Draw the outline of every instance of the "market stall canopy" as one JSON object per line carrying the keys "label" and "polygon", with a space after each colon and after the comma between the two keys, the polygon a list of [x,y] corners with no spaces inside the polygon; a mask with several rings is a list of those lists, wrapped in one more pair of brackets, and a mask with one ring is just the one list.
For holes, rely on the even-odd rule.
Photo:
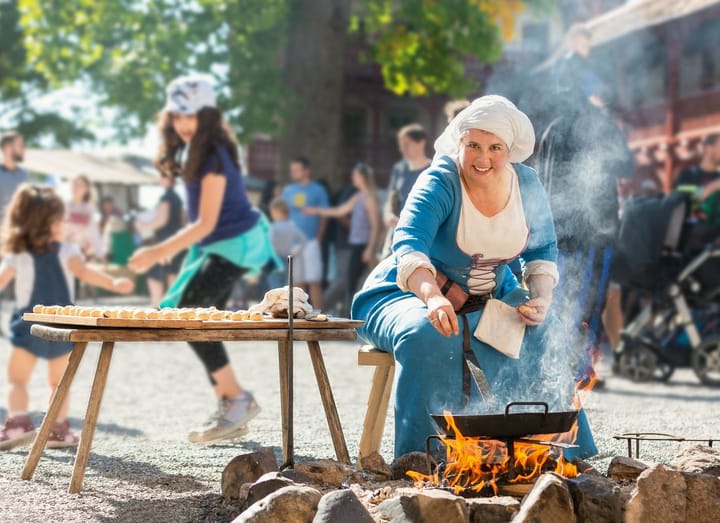
{"label": "market stall canopy", "polygon": [[136,162],[131,163],[122,159],[106,157],[96,154],[57,149],[27,149],[21,166],[26,170],[42,174],[56,176],[63,179],[71,179],[80,174],[87,176],[93,183],[108,184],[137,185],[154,184],[158,177],[150,171],[144,170],[136,166]]}
{"label": "market stall canopy", "polygon": [[638,30],[658,25],[676,18],[682,17],[718,3],[718,0],[637,0],[623,5],[588,21],[585,25],[592,33],[592,46],[599,45]]}

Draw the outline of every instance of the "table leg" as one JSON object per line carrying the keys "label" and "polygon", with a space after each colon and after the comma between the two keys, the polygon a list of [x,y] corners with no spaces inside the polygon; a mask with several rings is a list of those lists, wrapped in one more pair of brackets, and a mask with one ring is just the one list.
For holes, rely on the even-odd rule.
{"label": "table leg", "polygon": [[59,411],[66,397],[86,348],[87,342],[77,342],[74,346],[69,358],[67,366],[55,392],[53,393],[48,410],[44,418],[39,431],[35,439],[31,450],[26,460],[21,476],[22,480],[27,480],[31,479],[53,428]]}
{"label": "table leg", "polygon": [[341,462],[349,465],[351,463],[335,402],[322,355],[318,341],[307,341],[309,351],[314,369],[319,390],[326,416],[337,458]]}
{"label": "table leg", "polygon": [[278,347],[279,366],[280,380],[281,409],[282,419],[282,433],[283,463],[280,468],[283,469],[294,466],[293,429],[293,345],[287,340],[278,340]]}
{"label": "table leg", "polygon": [[69,489],[69,493],[79,493],[82,487],[85,471],[94,434],[98,417],[101,402],[103,395],[113,351],[114,346],[114,342],[103,342],[92,387],[75,462]]}

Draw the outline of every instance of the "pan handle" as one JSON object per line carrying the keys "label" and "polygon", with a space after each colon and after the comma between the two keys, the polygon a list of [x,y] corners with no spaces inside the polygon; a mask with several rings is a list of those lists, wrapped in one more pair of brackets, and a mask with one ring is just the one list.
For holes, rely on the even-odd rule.
{"label": "pan handle", "polygon": [[535,401],[530,401],[528,402],[510,402],[506,405],[505,410],[505,414],[506,416],[510,414],[510,408],[514,406],[544,406],[544,416],[548,415],[549,408],[547,402]]}

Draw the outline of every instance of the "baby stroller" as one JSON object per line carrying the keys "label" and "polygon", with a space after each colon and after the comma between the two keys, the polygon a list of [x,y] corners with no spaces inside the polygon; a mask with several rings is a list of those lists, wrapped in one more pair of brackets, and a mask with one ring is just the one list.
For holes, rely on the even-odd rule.
{"label": "baby stroller", "polygon": [[684,193],[674,192],[666,196],[634,199],[628,202],[621,219],[613,277],[637,302],[636,313],[621,335],[621,342],[614,353],[613,371],[634,381],[668,380],[676,368],[690,366],[703,384],[720,387],[720,248],[716,243],[720,229],[692,215],[690,199]]}

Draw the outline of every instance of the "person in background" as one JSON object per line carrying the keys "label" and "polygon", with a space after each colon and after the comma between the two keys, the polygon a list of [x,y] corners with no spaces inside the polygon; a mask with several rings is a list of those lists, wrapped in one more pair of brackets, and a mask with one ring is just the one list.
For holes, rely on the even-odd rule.
{"label": "person in background", "polygon": [[101,233],[105,234],[106,227],[111,220],[116,219],[123,220],[123,212],[115,206],[114,200],[112,196],[105,196],[101,199],[100,208],[101,217],[99,222],[99,226]]}
{"label": "person in background", "polygon": [[400,214],[411,190],[420,173],[429,166],[430,160],[426,155],[427,135],[421,124],[414,123],[403,127],[398,131],[397,137],[398,147],[403,159],[395,164],[392,169],[388,186],[388,193],[383,212],[383,217],[387,230],[385,244],[382,251],[382,257],[389,255],[394,229],[397,225]]}
{"label": "person in background", "polygon": [[[303,212],[310,215],[316,215],[328,217],[337,217],[350,215],[351,219],[350,230],[348,241],[350,248],[350,256],[347,281],[347,291],[350,296],[354,295],[360,277],[366,269],[374,267],[377,260],[376,250],[380,230],[379,209],[378,200],[375,188],[372,169],[366,163],[358,163],[354,168],[352,174],[352,180],[357,192],[346,202],[340,206],[328,208],[304,207]],[[350,311],[342,311],[344,315]]]}
{"label": "person in background", "polygon": [[309,291],[310,302],[314,309],[321,310],[323,305],[322,294],[323,265],[322,260],[321,246],[325,233],[327,222],[326,218],[304,214],[301,210],[305,207],[328,207],[329,203],[327,192],[322,185],[312,179],[311,166],[309,159],[304,156],[298,156],[290,162],[289,170],[292,183],[283,188],[282,197],[287,203],[290,211],[290,218],[306,236],[307,242],[302,251],[302,272],[296,271],[294,281]]}
{"label": "person in background", "polygon": [[[10,341],[12,345],[7,369],[8,385],[8,415],[0,434],[0,450],[8,450],[31,442],[35,435],[35,429],[28,413],[29,399],[27,387],[38,358],[48,360],[48,379],[51,389],[55,392],[67,364],[72,344],[40,339],[30,334],[31,323],[23,320],[23,313],[32,312],[34,304],[67,306],[73,302],[74,279],[118,293],[127,294],[133,291],[133,282],[126,278],[116,279],[87,265],[84,256],[75,245],[64,242],[64,205],[62,200],[50,187],[26,184],[18,188],[9,205],[2,229],[3,260],[0,266],[0,290],[14,279],[16,304],[11,323]],[[62,406],[47,443],[48,448],[75,446],[79,439],[72,432],[67,420],[68,404],[67,399]]]}
{"label": "person in background", "polygon": [[[294,267],[302,274],[302,250],[308,240],[305,235],[289,218],[289,208],[286,202],[280,197],[275,197],[268,206],[272,220],[270,231],[270,239],[275,252],[284,262],[290,254],[294,256]],[[287,264],[283,264],[281,269],[268,273],[268,281],[271,289],[282,287],[288,284]]]}
{"label": "person in background", "polygon": [[89,179],[83,175],[77,175],[72,182],[72,198],[66,205],[67,209],[66,216],[67,241],[78,246],[85,256],[89,259],[103,260],[105,256],[105,246],[101,234],[92,195],[92,189]]}
{"label": "person in background", "polygon": [[[350,214],[340,217],[330,218],[328,225],[328,231],[327,235],[330,239],[332,256],[331,255],[332,266],[329,275],[331,276],[329,284],[324,291],[323,302],[327,312],[336,316],[348,316],[352,295],[348,293],[348,271],[350,264],[351,250],[348,242],[351,223]],[[345,183],[341,189],[333,195],[332,206],[337,207],[348,201],[357,191],[350,179],[349,183]]]}
{"label": "person in background", "polygon": [[[4,131],[0,137],[0,148],[2,151],[2,164],[0,164],[0,224],[4,218],[6,207],[17,188],[23,183],[27,181],[28,176],[26,171],[21,168],[18,164],[23,161],[25,149],[23,136],[19,133],[15,131]],[[2,305],[3,293],[0,292],[0,321],[2,316]],[[0,337],[4,334],[0,322]]]}
{"label": "person in background", "polygon": [[470,105],[470,101],[466,99],[455,99],[457,100],[452,100],[446,103],[443,110],[446,116],[448,123],[464,109]]}
{"label": "person in background", "polygon": [[[170,176],[160,175],[160,183],[165,190],[158,203],[154,214],[153,221],[135,225],[143,235],[153,234],[153,243],[160,243],[171,237],[181,229],[186,221],[182,202],[174,188],[175,179]],[[169,261],[162,260],[152,266],[146,274],[148,288],[150,295],[151,304],[156,307],[159,305],[165,292],[171,287],[178,275],[185,254],[184,250],[174,255]]]}
{"label": "person in background", "polygon": [[[156,166],[165,177],[182,176],[185,185],[189,223],[174,234],[158,244],[137,250],[129,261],[130,268],[142,274],[159,260],[168,261],[184,250],[189,249],[180,274],[161,302],[162,307],[211,307],[224,308],[235,282],[245,273],[257,273],[274,255],[269,238],[269,224],[265,216],[250,204],[240,172],[237,143],[216,105],[212,84],[207,76],[199,75],[178,77],[168,85],[166,104],[159,117],[161,139]],[[247,425],[261,410],[252,394],[240,385],[231,366],[225,347],[221,342],[191,342],[190,345],[204,366],[218,402],[217,409],[204,424],[188,434],[188,439],[195,443],[237,438],[248,432]]]}
{"label": "person in background", "polygon": [[589,60],[591,49],[591,41],[592,35],[589,29],[580,24],[576,24],[569,29],[565,40],[566,53],[558,63],[555,76],[558,80],[557,89],[565,98],[564,103],[582,107],[586,102],[597,108],[603,108],[606,104],[602,97],[602,83],[593,68]]}
{"label": "person in background", "polygon": [[713,133],[706,136],[702,142],[702,155],[700,163],[686,168],[681,171],[673,183],[673,188],[678,188],[682,186],[696,186],[696,192],[697,200],[701,202],[706,200],[714,193],[720,191],[720,133]]}
{"label": "person in background", "polygon": [[0,147],[2,151],[2,164],[0,164],[0,221],[4,216],[6,207],[18,187],[28,179],[27,172],[18,165],[23,162],[25,149],[23,136],[19,133],[15,131],[5,131],[0,138]]}

